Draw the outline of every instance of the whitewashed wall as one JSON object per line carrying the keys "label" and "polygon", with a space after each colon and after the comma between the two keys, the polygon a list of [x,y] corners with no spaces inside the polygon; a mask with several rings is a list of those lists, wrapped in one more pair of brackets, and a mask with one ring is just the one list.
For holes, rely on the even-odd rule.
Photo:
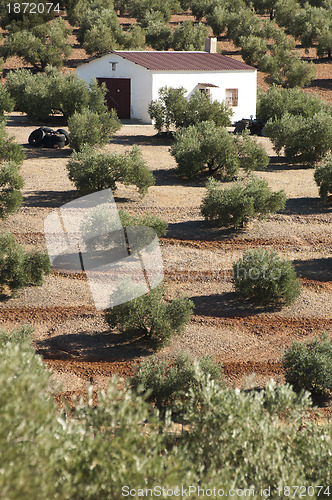
{"label": "whitewashed wall", "polygon": [[[78,75],[89,83],[94,78],[131,78],[131,118],[141,120],[146,123],[152,123],[148,114],[148,106],[152,99],[158,99],[158,91],[162,86],[182,87],[186,88],[186,96],[189,97],[198,87],[198,83],[210,83],[218,86],[218,88],[210,88],[212,98],[221,101],[225,100],[225,89],[238,88],[238,106],[232,108],[234,112],[232,119],[233,123],[242,118],[248,118],[252,115],[256,117],[256,96],[257,74],[256,70],[200,72],[188,71],[181,72],[177,71],[150,71],[115,54],[109,54],[81,65],[76,70]],[[117,63],[113,72],[112,68],[112,62]]]}

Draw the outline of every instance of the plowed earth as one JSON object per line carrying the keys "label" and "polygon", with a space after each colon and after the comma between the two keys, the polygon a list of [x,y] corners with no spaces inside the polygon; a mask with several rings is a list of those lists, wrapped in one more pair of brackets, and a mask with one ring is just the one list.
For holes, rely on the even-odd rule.
{"label": "plowed earth", "polygon": [[[156,177],[156,186],[152,187],[142,201],[134,189],[119,185],[115,194],[116,206],[137,214],[149,212],[165,219],[170,224],[167,236],[160,241],[169,296],[184,293],[191,297],[195,305],[194,315],[181,336],[173,338],[172,343],[157,353],[158,357],[172,360],[178,351],[185,350],[196,356],[214,354],[223,365],[227,384],[242,387],[247,374],[256,374],[249,384],[261,387],[272,377],[280,382],[284,381],[281,359],[284,348],[294,340],[307,340],[325,330],[332,338],[332,254],[331,207],[323,207],[320,203],[312,169],[288,165],[282,157],[277,157],[268,138],[258,138],[272,159],[266,171],[256,174],[268,181],[272,189],[285,189],[288,198],[287,207],[283,212],[252,222],[247,229],[236,233],[209,227],[200,215],[200,205],[205,192],[204,180],[186,184],[179,181],[174,173],[175,162],[169,153],[170,142],[165,138],[157,137],[152,126],[126,123],[105,149],[111,152],[122,152],[135,144],[139,146],[146,162]],[[109,330],[101,311],[96,311],[85,274],[53,271],[42,287],[33,287],[21,290],[14,296],[3,295],[0,304],[0,326],[8,329],[26,322],[34,326],[33,339],[36,348],[53,372],[53,379],[63,387],[55,396],[59,402],[62,394],[69,400],[86,392],[87,383],[96,390],[107,385],[108,378],[114,374],[125,377],[131,374],[133,365],[152,354],[141,339],[131,339]],[[32,149],[26,142],[35,126],[28,123],[25,116],[15,113],[8,116],[7,130],[25,147],[26,157],[22,169],[24,180],[24,203],[19,212],[0,224],[0,230],[10,230],[19,242],[31,248],[44,244],[44,219],[53,210],[78,196],[67,176],[66,165],[71,152],[68,146],[62,150]],[[232,264],[246,249],[258,246],[271,247],[294,262],[302,285],[302,294],[293,305],[277,310],[260,310],[238,300],[230,281]],[[317,70],[316,79],[306,91],[319,93],[328,103],[332,101],[331,64],[325,60],[315,59],[313,50],[304,56],[314,60]],[[240,54],[230,42],[222,39],[219,44],[225,54],[240,59]],[[88,57],[82,49],[75,49],[68,67]],[[12,57],[4,65],[5,70],[22,66],[22,61]],[[258,73],[259,86],[266,88],[263,75]],[[332,413],[327,407],[324,414]]]}

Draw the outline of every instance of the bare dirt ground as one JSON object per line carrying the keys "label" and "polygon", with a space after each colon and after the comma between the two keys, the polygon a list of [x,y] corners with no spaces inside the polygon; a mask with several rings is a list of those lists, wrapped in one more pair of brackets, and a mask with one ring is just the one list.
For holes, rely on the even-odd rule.
{"label": "bare dirt ground", "polygon": [[[174,339],[156,355],[171,360],[178,351],[186,350],[195,356],[214,354],[223,365],[227,383],[242,387],[245,374],[255,373],[254,385],[261,386],[272,377],[281,383],[284,379],[280,361],[284,348],[294,340],[307,340],[325,330],[332,338],[332,252],[331,209],[320,204],[312,169],[288,165],[283,158],[276,156],[269,140],[263,137],[259,139],[272,159],[266,171],[257,173],[274,189],[285,189],[288,199],[286,209],[263,220],[254,220],[247,229],[236,233],[209,227],[200,215],[200,206],[205,190],[203,182],[185,183],[179,181],[174,172],[175,162],[169,153],[170,141],[156,135],[152,126],[126,123],[104,150],[112,152],[123,152],[134,144],[140,146],[144,158],[156,178],[156,184],[141,201],[135,189],[119,186],[115,194],[117,206],[135,214],[152,213],[165,219],[169,224],[168,235],[160,241],[165,271],[165,279],[171,296],[181,293],[189,294],[195,305],[194,315],[181,336]],[[90,382],[95,389],[106,386],[108,378],[114,373],[126,376],[131,374],[133,364],[152,354],[139,339],[135,341],[110,331],[101,313],[95,309],[86,278],[83,274],[68,275],[53,271],[42,286],[20,290],[16,295],[0,301],[0,326],[8,329],[26,322],[34,326],[33,340],[37,350],[44,358],[68,398],[83,393]],[[31,248],[44,244],[44,219],[51,211],[78,196],[66,173],[66,166],[71,150],[67,147],[62,150],[33,149],[28,146],[27,139],[35,125],[28,122],[24,115],[13,113],[8,118],[7,129],[25,149],[26,157],[22,169],[24,180],[24,203],[19,212],[0,224],[0,230],[10,230],[19,242]],[[302,284],[302,294],[293,305],[277,310],[256,310],[238,300],[230,280],[232,263],[247,249],[263,245],[274,248],[294,263]],[[317,59],[313,49],[308,53],[297,47],[300,54],[316,64],[316,78],[305,91],[318,93],[327,102],[332,102],[331,61]],[[74,33],[73,38],[74,51],[65,68],[74,71],[76,63],[87,58],[85,51],[77,46]],[[241,55],[231,42],[221,38],[218,45],[224,54],[240,60]],[[25,66],[19,58],[9,58],[4,65],[4,77],[9,69]],[[265,90],[267,86],[262,73],[258,72],[258,85]]]}

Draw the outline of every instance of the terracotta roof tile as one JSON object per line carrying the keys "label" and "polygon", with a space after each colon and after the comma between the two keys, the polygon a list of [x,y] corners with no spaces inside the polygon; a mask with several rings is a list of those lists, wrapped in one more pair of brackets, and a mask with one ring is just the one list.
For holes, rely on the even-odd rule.
{"label": "terracotta roof tile", "polygon": [[253,70],[256,69],[244,63],[218,53],[198,52],[154,51],[113,51],[113,53],[150,70],[165,71],[214,71],[247,70]]}

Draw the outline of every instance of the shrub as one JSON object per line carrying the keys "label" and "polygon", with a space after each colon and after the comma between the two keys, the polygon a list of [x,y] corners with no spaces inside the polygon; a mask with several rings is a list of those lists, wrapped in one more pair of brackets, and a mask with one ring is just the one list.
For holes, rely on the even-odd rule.
{"label": "shrub", "polygon": [[97,113],[88,109],[86,109],[79,112],[75,112],[68,120],[68,124],[70,135],[70,141],[71,147],[75,150],[80,151],[86,143],[90,146],[101,146],[107,144],[110,140],[114,133],[120,129],[121,125],[116,113],[114,109],[110,112],[106,111],[102,113]]}
{"label": "shrub", "polygon": [[168,223],[158,217],[148,213],[140,216],[138,215],[131,215],[123,209],[119,210],[119,214],[122,226],[124,227],[131,226],[144,226],[152,228],[156,233],[158,237],[165,236],[168,228]]}
{"label": "shrub", "polygon": [[98,9],[88,9],[83,12],[79,20],[80,28],[78,32],[78,40],[88,54],[103,53],[116,49],[138,49],[143,47],[145,39],[143,30],[138,26],[132,26],[128,31],[123,31],[119,23],[116,13],[113,8],[109,9],[101,7]]}
{"label": "shrub", "polygon": [[153,175],[147,167],[137,146],[133,146],[132,149],[124,154],[110,154],[97,151],[86,144],[83,146],[81,151],[73,153],[67,165],[68,177],[83,194],[88,194],[97,191],[110,188],[115,191],[117,182],[121,182],[127,185],[136,185],[141,196],[144,196],[150,186],[154,185],[154,180]]}
{"label": "shrub", "polygon": [[76,112],[81,112],[88,107],[95,112],[102,113],[107,111],[104,101],[105,91],[93,80],[89,87],[86,82],[73,73],[63,73],[53,67],[47,67],[45,73],[40,73],[33,75],[29,70],[21,69],[9,72],[7,79],[6,87],[14,100],[19,111],[26,113],[30,120],[41,121],[46,121],[52,113],[62,113],[66,120]]}
{"label": "shrub", "polygon": [[68,41],[68,36],[72,31],[67,29],[63,18],[59,18],[50,23],[44,23],[34,27],[29,30],[25,30],[14,32],[8,35],[0,51],[5,60],[9,57],[14,56],[22,57],[27,62],[34,66],[38,70],[45,69],[48,64],[57,67],[61,67],[64,60],[68,58],[72,51],[71,46]]}
{"label": "shrub", "polygon": [[43,280],[43,276],[50,273],[51,269],[48,255],[38,251],[28,252],[20,245],[16,241],[13,235],[9,233],[2,233],[0,236],[0,285],[9,287],[12,291],[26,286],[37,285],[41,285]]}
{"label": "shrub", "polygon": [[242,133],[242,137],[236,137],[236,143],[237,147],[240,161],[240,166],[247,172],[258,170],[264,170],[270,162],[269,157],[262,145],[257,143],[257,140],[249,136],[249,131]]}
{"label": "shrub", "polygon": [[19,173],[19,170],[17,166],[14,162],[7,162],[9,163],[0,164],[0,219],[5,217],[10,214],[16,212],[19,207],[21,206],[23,198],[20,190],[23,186],[23,180]]}
{"label": "shrub", "polygon": [[[5,85],[1,84],[0,85],[0,122],[5,121],[4,112],[12,112],[14,108],[15,103],[13,99],[10,95]],[[0,62],[0,72],[1,70],[1,60]]]}
{"label": "shrub", "polygon": [[326,111],[331,108],[316,94],[310,94],[299,89],[284,89],[273,85],[265,92],[258,90],[257,109],[257,116],[266,122],[271,118],[274,119],[280,119],[286,113],[297,116],[300,115],[307,118],[311,118],[317,113],[321,111]]}
{"label": "shrub", "polygon": [[225,180],[232,180],[238,171],[239,165],[239,161],[233,136],[230,135],[225,128],[219,127],[212,121],[206,121],[182,129],[177,132],[175,138],[175,142],[171,149],[171,153],[175,158],[178,165],[177,170],[179,176],[191,179],[206,171],[211,175],[216,175]]}
{"label": "shrub", "polygon": [[316,167],[314,173],[314,178],[319,188],[319,194],[323,201],[327,201],[330,193],[332,195],[332,155],[328,155],[322,163],[322,164]]}
{"label": "shrub", "polygon": [[319,161],[331,151],[332,139],[332,114],[323,111],[319,111],[310,118],[305,118],[302,116],[297,116],[286,113],[279,119],[274,121],[269,120],[264,129],[264,133],[270,138],[274,145],[275,150],[279,154],[283,146],[284,148],[284,153],[287,160],[293,163],[314,164]]}
{"label": "shrub", "polygon": [[[133,376],[128,380],[131,387],[137,390],[139,388],[147,392],[149,401],[154,403],[155,407],[164,415],[167,409],[175,411],[179,409],[174,404],[186,398],[189,389],[199,382],[196,380],[197,370],[195,370],[194,361],[187,353],[179,353],[176,358],[172,363],[155,358],[144,360],[138,365],[134,365]],[[222,366],[217,364],[211,356],[206,356],[198,360],[198,365],[201,371],[206,375],[210,375],[211,379],[216,381],[222,385]]]}
{"label": "shrub", "polygon": [[233,227],[236,229],[245,227],[250,218],[276,212],[284,208],[286,203],[286,197],[284,191],[272,192],[267,182],[252,175],[246,182],[240,181],[236,182],[229,188],[223,188],[223,184],[211,178],[207,184],[207,193],[202,202],[201,211],[206,220],[210,220],[220,226],[229,227]]}
{"label": "shrub", "polygon": [[224,102],[213,101],[210,95],[199,90],[195,91],[188,100],[184,97],[185,91],[184,87],[175,88],[164,86],[159,91],[159,99],[152,101],[149,105],[149,114],[152,120],[154,120],[155,127],[160,133],[164,128],[168,133],[171,127],[178,129],[182,127],[187,127],[203,121],[212,121],[217,125],[226,127],[231,124],[230,118],[233,112]]}
{"label": "shrub", "polygon": [[271,249],[259,248],[246,251],[241,258],[233,265],[233,281],[236,290],[242,298],[250,300],[259,305],[273,305],[290,304],[300,295],[300,286],[292,263],[281,258],[275,250]]}
{"label": "shrub", "polygon": [[[168,342],[172,335],[181,333],[185,325],[189,321],[193,308],[193,302],[189,299],[185,297],[180,297],[167,302],[166,297],[166,292],[163,286],[159,285],[146,294],[122,304],[116,306],[105,311],[105,319],[111,328],[118,327],[122,333],[128,333],[138,336],[143,336],[153,347],[158,348]],[[129,283],[119,286],[120,293],[123,294],[126,287],[132,288],[133,284]]]}
{"label": "shrub", "polygon": [[146,44],[151,46],[155,50],[167,50],[171,47],[172,39],[172,34],[168,23],[165,22],[165,18],[160,11],[149,11],[146,15],[142,22],[142,26],[145,30],[145,34]]}
{"label": "shrub", "polygon": [[180,24],[176,27],[173,34],[172,47],[175,51],[197,51],[204,50],[204,42],[208,32],[207,29],[203,23],[199,23],[196,25],[191,22],[187,20]]}
{"label": "shrub", "polygon": [[21,165],[25,157],[25,155],[22,146],[14,141],[14,137],[8,137],[4,124],[0,124],[0,164],[3,162],[14,162],[17,166]]}
{"label": "shrub", "polygon": [[292,385],[295,391],[308,390],[315,396],[324,397],[332,395],[332,342],[325,332],[319,336],[305,343],[301,342],[293,342],[291,346],[284,351],[282,362],[285,372],[285,380]]}

